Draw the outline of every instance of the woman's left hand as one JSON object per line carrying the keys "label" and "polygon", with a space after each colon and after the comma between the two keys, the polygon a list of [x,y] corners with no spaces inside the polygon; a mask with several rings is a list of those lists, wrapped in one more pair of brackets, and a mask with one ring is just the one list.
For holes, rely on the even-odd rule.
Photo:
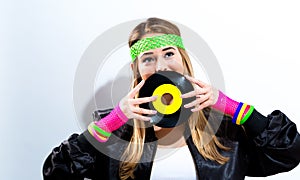
{"label": "woman's left hand", "polygon": [[185,77],[192,83],[196,85],[195,87],[194,85],[195,90],[182,95],[181,97],[183,98],[196,97],[196,100],[184,105],[185,108],[189,108],[194,107],[194,108],[190,110],[194,112],[199,111],[209,106],[210,106],[214,105],[217,101],[219,93],[219,91],[210,85],[203,82],[199,80],[192,77],[186,75]]}

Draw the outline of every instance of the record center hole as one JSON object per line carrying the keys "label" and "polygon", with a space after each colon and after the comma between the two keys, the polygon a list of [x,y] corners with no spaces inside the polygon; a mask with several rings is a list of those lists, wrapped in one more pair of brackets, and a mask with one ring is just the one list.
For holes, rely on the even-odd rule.
{"label": "record center hole", "polygon": [[173,97],[170,93],[166,93],[162,95],[161,98],[161,102],[165,105],[170,105],[173,101]]}

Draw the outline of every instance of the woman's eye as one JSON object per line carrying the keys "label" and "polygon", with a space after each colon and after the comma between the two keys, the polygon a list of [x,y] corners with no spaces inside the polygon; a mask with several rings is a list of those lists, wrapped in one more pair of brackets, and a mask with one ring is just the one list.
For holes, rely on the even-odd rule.
{"label": "woman's eye", "polygon": [[166,58],[168,58],[174,55],[174,53],[172,52],[167,52],[165,55]]}
{"label": "woman's eye", "polygon": [[144,61],[141,62],[145,63],[149,63],[155,60],[153,59],[155,58],[148,57],[142,60]]}

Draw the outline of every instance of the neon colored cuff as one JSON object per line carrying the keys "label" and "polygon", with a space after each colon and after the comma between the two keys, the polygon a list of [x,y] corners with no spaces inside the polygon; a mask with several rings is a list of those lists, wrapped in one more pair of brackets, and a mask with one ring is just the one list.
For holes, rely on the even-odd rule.
{"label": "neon colored cuff", "polygon": [[225,95],[225,94],[220,91],[219,92],[219,96],[217,102],[211,107],[222,112],[233,117],[232,119],[232,123],[240,125],[246,122],[246,121],[252,113],[254,109],[254,107],[241,102],[240,103],[231,99]]}
{"label": "neon colored cuff", "polygon": [[108,137],[102,137],[96,133],[98,132],[94,131],[96,130],[92,128],[93,127],[89,125],[88,128],[89,133],[99,142],[103,142],[102,143],[107,141],[108,139]]}
{"label": "neon colored cuff", "polygon": [[246,109],[247,105],[248,104],[244,103],[241,108],[237,117],[236,124],[240,125],[240,122],[244,113]]}
{"label": "neon colored cuff", "polygon": [[92,128],[96,130],[98,134],[99,133],[102,134],[102,135],[107,137],[111,136],[111,133],[105,131],[99,127],[93,122],[91,124]]}
{"label": "neon colored cuff", "polygon": [[100,128],[106,132],[110,133],[119,128],[123,125],[128,121],[128,119],[125,115],[121,110],[118,104],[107,116],[102,119],[98,120],[100,121],[95,122],[95,126],[96,125]]}
{"label": "neon colored cuff", "polygon": [[254,110],[254,106],[250,106],[249,110],[247,112],[243,118],[240,123],[241,125],[245,123],[248,119]]}
{"label": "neon colored cuff", "polygon": [[244,103],[240,102],[234,114],[232,119],[232,123],[236,124],[236,121],[241,108],[242,108],[243,104]]}
{"label": "neon colored cuff", "polygon": [[228,97],[221,91],[219,91],[219,94],[217,102],[211,107],[222,112],[233,117],[236,111],[239,104],[239,102],[233,100]]}

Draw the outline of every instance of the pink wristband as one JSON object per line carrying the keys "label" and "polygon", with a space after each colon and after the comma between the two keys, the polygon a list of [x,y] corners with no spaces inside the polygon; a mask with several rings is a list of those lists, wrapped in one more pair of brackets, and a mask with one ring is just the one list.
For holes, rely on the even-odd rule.
{"label": "pink wristband", "polygon": [[110,114],[105,117],[97,122],[95,122],[96,125],[105,131],[110,133],[115,130],[116,130],[126,123],[128,120],[128,119],[122,111],[119,106],[119,103],[110,113]]}
{"label": "pink wristband", "polygon": [[219,92],[219,96],[217,102],[211,107],[213,108],[222,112],[223,112],[228,115],[233,116],[234,116],[234,114],[239,104],[239,102],[233,100],[228,97],[220,91]]}

